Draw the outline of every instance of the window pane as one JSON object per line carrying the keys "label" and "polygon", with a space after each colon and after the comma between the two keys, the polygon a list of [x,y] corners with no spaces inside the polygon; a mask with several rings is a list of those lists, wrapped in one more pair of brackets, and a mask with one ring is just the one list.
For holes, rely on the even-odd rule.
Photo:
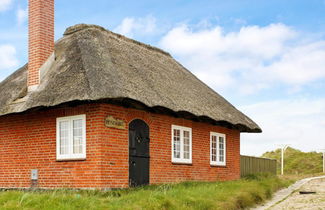
{"label": "window pane", "polygon": [[63,121],[59,123],[59,128],[60,150],[60,154],[64,155],[69,153],[69,122],[67,121]]}
{"label": "window pane", "polygon": [[224,145],[224,139],[223,137],[219,137],[219,160],[220,162],[224,162],[224,152],[225,154]]}
{"label": "window pane", "polygon": [[184,131],[183,136],[184,134],[184,140],[183,138],[184,142],[183,148],[184,150],[184,159],[190,159],[190,135],[189,131]]}
{"label": "window pane", "polygon": [[83,145],[83,135],[82,120],[80,119],[78,120],[73,120],[73,153],[75,154],[79,154],[83,153],[82,149]]}
{"label": "window pane", "polygon": [[216,136],[212,136],[211,147],[211,160],[213,161],[217,161],[217,140]]}
{"label": "window pane", "polygon": [[174,129],[174,140],[173,138],[174,146],[174,158],[180,158],[180,130],[176,129]]}

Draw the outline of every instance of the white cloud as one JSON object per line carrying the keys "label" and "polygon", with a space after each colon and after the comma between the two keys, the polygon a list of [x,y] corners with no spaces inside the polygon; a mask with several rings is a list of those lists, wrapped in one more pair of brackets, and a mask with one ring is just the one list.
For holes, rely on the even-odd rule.
{"label": "white cloud", "polygon": [[28,8],[24,9],[18,8],[18,10],[16,12],[17,21],[18,25],[22,25],[23,24],[27,21],[28,15]]}
{"label": "white cloud", "polygon": [[160,42],[160,46],[173,54],[187,67],[211,86],[217,89],[238,88],[243,94],[250,94],[263,89],[268,88],[277,83],[293,86],[296,88],[314,81],[325,78],[325,73],[324,69],[325,63],[325,41],[312,41],[304,42],[301,40],[302,34],[283,24],[271,24],[265,27],[253,26],[247,26],[243,27],[238,31],[225,33],[222,27],[218,26],[209,29],[205,29],[194,31],[187,25],[182,25],[174,28],[165,35]]}
{"label": "white cloud", "polygon": [[325,78],[325,41],[319,41],[308,44],[297,46],[290,49],[285,53],[282,56],[280,60],[265,68],[264,70],[273,74],[274,79],[278,78],[285,82],[292,84],[303,84],[311,82],[316,80],[320,78]]}
{"label": "white cloud", "polygon": [[14,0],[0,0],[0,12],[3,11],[7,10],[7,8],[8,10],[10,6],[13,1]]}
{"label": "white cloud", "polygon": [[18,61],[16,55],[16,50],[14,46],[10,45],[0,45],[0,70],[12,68],[17,66],[18,65]]}
{"label": "white cloud", "polygon": [[148,35],[153,34],[156,30],[156,20],[154,17],[150,16],[146,16],[145,18],[134,18],[130,17],[124,18],[121,24],[117,26],[114,30],[116,32],[124,35],[129,37],[133,37],[138,34],[141,35]]}
{"label": "white cloud", "polygon": [[267,59],[273,57],[283,50],[283,42],[284,42],[294,36],[294,32],[282,24],[273,24],[263,28],[255,26],[242,27],[239,32],[233,32],[225,34],[220,26],[213,28],[195,32],[191,31],[189,27],[185,25],[172,29],[161,41],[161,45],[166,48],[177,54],[195,54],[204,52],[204,54],[211,55],[217,55],[224,54],[229,56],[246,55],[246,57],[259,57]]}
{"label": "white cloud", "polygon": [[263,128],[263,133],[259,134],[242,134],[241,143],[241,151],[243,154],[254,155],[260,155],[266,151],[270,151],[278,148],[280,144],[289,144],[293,147],[305,151],[313,151],[325,148],[325,98],[321,98],[319,99],[306,99],[282,100],[259,103],[247,106],[240,107],[241,110],[256,121]]}

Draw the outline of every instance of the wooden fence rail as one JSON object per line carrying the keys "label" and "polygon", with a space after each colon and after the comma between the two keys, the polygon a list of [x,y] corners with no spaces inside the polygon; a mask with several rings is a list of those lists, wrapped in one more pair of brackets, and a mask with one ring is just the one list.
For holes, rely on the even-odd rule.
{"label": "wooden fence rail", "polygon": [[249,174],[260,173],[270,173],[276,175],[277,167],[277,163],[275,159],[260,158],[256,157],[246,156],[241,155],[240,162],[241,176],[244,176]]}

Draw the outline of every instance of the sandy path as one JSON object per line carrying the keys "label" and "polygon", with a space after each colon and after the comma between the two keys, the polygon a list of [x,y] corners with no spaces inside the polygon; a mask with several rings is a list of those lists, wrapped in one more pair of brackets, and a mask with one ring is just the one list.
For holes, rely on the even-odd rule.
{"label": "sandy path", "polygon": [[[312,210],[325,209],[325,178],[321,179],[319,179],[313,180],[305,184],[300,188],[283,201],[268,209],[272,210],[291,209],[305,209]],[[299,191],[313,191],[317,193],[315,194],[300,194]]]}
{"label": "sandy path", "polygon": [[[285,209],[325,209],[325,176],[309,178],[297,181],[296,183],[285,189],[278,191],[269,202],[260,206],[253,208],[255,210],[263,210],[268,209],[272,210]],[[316,191],[316,194],[303,195],[299,194],[299,191]]]}

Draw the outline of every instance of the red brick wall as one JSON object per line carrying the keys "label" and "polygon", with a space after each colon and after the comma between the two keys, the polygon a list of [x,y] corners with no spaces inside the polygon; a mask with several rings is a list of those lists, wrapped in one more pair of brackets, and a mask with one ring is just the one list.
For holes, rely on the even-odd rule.
{"label": "red brick wall", "polygon": [[[31,187],[30,177],[31,169],[39,169],[39,187],[48,188],[66,187],[83,188],[112,188],[128,186],[128,129],[122,130],[105,127],[104,120],[107,115],[112,115],[129,123],[134,119],[141,119],[147,122],[150,128],[150,183],[162,183],[189,180],[202,180],[206,181],[239,179],[240,173],[239,155],[240,143],[240,132],[224,128],[163,115],[148,113],[143,111],[106,104],[89,104],[75,107],[56,108],[43,111],[12,115],[0,117],[0,188],[21,187]],[[77,115],[86,113],[87,129],[87,159],[83,161],[70,161],[56,162],[56,117]],[[192,165],[171,164],[171,124],[173,124],[192,128]],[[209,153],[210,131],[225,133],[227,140],[227,165],[223,167],[210,166]]]}
{"label": "red brick wall", "polygon": [[39,85],[39,70],[40,68],[48,58],[54,50],[54,0],[29,0],[29,53],[28,76],[28,86]]}

